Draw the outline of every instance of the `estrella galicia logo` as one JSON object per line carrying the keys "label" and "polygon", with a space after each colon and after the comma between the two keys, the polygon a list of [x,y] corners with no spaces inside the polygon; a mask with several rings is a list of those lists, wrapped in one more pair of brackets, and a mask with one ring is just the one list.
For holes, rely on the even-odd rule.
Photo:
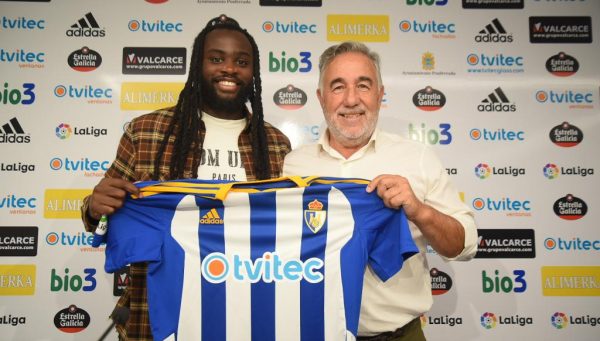
{"label": "estrella galicia logo", "polygon": [[90,323],[90,315],[84,310],[74,305],[70,305],[70,306],[57,312],[54,317],[54,324],[58,330],[67,333],[77,333],[82,331],[88,327]]}
{"label": "estrella galicia logo", "polygon": [[432,295],[441,295],[447,293],[452,287],[452,278],[446,273],[441,271],[436,268],[432,268],[430,271],[431,283]]}
{"label": "estrella galicia logo", "polygon": [[279,107],[288,110],[295,110],[300,108],[304,106],[307,102],[307,96],[305,92],[301,89],[297,88],[290,84],[286,87],[282,88],[275,92],[273,99],[275,104]]}
{"label": "estrella galicia logo", "polygon": [[439,109],[443,107],[446,102],[446,98],[444,94],[440,91],[435,89],[430,86],[427,86],[423,89],[421,89],[414,94],[412,99],[415,106],[420,109],[426,111],[434,111]]}
{"label": "estrella galicia logo", "polygon": [[573,147],[577,145],[582,142],[584,136],[582,131],[577,127],[565,121],[565,122],[552,128],[549,133],[549,137],[552,142],[558,146],[563,147]]}
{"label": "estrella galicia logo", "polygon": [[571,194],[568,194],[564,197],[557,199],[553,205],[553,209],[555,213],[559,218],[567,220],[577,220],[581,218],[586,215],[588,208],[586,203],[581,199]]}
{"label": "estrella galicia logo", "polygon": [[498,18],[495,18],[481,30],[478,33],[475,37],[475,41],[478,43],[513,43],[513,33],[508,33]]}
{"label": "estrella galicia logo", "polygon": [[98,23],[92,13],[88,11],[85,16],[77,20],[77,22],[71,25],[69,29],[65,32],[68,37],[94,37],[92,38],[100,37],[104,37],[106,34],[105,29],[100,27]]}
{"label": "estrella galicia logo", "polygon": [[77,71],[83,72],[87,72],[92,71],[96,69],[100,66],[102,62],[102,58],[100,54],[94,51],[85,46],[80,49],[72,52],[68,57],[68,65],[73,69]]}
{"label": "estrella galicia logo", "polygon": [[537,16],[529,17],[530,43],[592,43],[592,25],[590,16],[547,16],[541,17]]}
{"label": "estrella galicia logo", "polygon": [[576,73],[579,69],[579,65],[578,61],[574,57],[567,54],[563,52],[559,52],[558,54],[552,56],[546,61],[545,66],[548,72],[555,76],[562,77],[567,77],[572,75]]}

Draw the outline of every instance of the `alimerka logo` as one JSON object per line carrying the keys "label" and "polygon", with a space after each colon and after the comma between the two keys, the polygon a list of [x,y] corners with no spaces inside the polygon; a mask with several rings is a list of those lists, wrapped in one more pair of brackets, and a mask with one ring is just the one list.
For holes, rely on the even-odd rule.
{"label": "alimerka logo", "polygon": [[343,41],[352,40],[366,42],[388,42],[390,29],[389,20],[389,16],[385,15],[327,15],[327,41]]}

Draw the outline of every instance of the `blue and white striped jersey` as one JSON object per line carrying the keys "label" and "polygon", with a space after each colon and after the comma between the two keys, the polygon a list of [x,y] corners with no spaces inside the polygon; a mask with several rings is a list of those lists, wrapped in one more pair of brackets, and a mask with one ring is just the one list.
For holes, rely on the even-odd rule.
{"label": "blue and white striped jersey", "polygon": [[292,177],[261,181],[232,183],[197,180],[137,183],[144,195],[139,199],[128,198],[123,207],[110,217],[106,241],[106,271],[112,272],[134,262],[148,262],[148,301],[153,336],[158,340],[286,340],[353,340],[357,332],[363,277],[367,263],[383,281],[400,271],[404,260],[419,251],[412,240],[404,212],[387,208],[375,193],[365,193],[366,180],[316,177]]}

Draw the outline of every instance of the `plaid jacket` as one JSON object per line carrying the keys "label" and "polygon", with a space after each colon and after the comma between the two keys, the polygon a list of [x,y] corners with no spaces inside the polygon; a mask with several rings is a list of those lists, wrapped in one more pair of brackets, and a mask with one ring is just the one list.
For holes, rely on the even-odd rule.
{"label": "plaid jacket", "polygon": [[[174,107],[156,111],[133,119],[121,138],[115,159],[104,176],[114,178],[121,178],[132,182],[150,180],[153,172],[155,159],[159,148],[174,112]],[[130,314],[126,325],[115,325],[121,338],[125,340],[153,340],[149,321],[146,290],[146,278],[147,266],[144,262],[130,265],[130,279],[128,287],[118,301],[116,306],[123,306],[129,308]],[[291,151],[291,146],[288,138],[276,128],[265,121],[265,129],[267,137],[271,177],[280,177],[285,155]],[[240,135],[238,141],[239,150],[248,181],[256,180],[253,167],[252,152],[248,124]],[[171,136],[164,154],[164,159],[161,163],[159,180],[170,180],[169,165],[173,147],[174,136]],[[200,163],[200,155],[195,155],[187,160],[184,171],[184,178],[197,178],[197,170]],[[94,231],[97,223],[86,214],[88,208],[90,196],[84,199],[81,211],[85,229],[90,232]],[[199,132],[202,142],[205,135],[204,127]]]}

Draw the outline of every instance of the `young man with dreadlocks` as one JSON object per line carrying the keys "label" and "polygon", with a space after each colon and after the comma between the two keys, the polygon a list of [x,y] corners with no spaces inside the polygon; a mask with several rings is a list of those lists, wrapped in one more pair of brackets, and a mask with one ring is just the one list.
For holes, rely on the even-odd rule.
{"label": "young man with dreadlocks", "polygon": [[[261,99],[262,88],[260,74],[258,48],[252,36],[233,19],[222,15],[209,21],[205,28],[199,33],[194,42],[189,75],[175,107],[163,109],[133,119],[121,138],[115,159],[105,176],[95,187],[92,194],[84,199],[82,217],[87,231],[94,231],[102,215],[110,215],[122,206],[125,195],[138,193],[133,181],[191,178],[249,181],[280,177],[284,157],[291,149],[289,139],[277,129],[264,121]],[[123,325],[117,320],[117,330],[121,338],[131,340],[151,340],[152,336],[149,323],[146,290],[146,264],[130,264],[130,283],[116,306],[129,308],[129,320]],[[248,100],[251,104],[252,113],[245,107]]]}

